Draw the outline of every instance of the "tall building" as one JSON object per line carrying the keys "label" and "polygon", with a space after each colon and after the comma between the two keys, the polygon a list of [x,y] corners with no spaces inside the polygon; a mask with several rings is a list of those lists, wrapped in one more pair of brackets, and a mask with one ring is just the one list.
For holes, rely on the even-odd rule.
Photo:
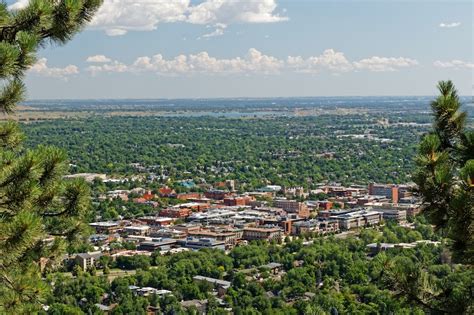
{"label": "tall building", "polygon": [[[372,195],[380,196],[384,196],[391,199],[393,203],[398,203],[399,197],[399,191],[400,187],[399,185],[389,184],[382,184],[370,183],[368,188],[369,190],[369,194]],[[405,186],[402,187],[405,188]]]}
{"label": "tall building", "polygon": [[275,201],[274,199],[274,206],[282,209],[289,213],[294,213],[301,217],[309,217],[309,211],[307,206],[303,202],[299,202],[295,200],[280,199],[276,199]]}

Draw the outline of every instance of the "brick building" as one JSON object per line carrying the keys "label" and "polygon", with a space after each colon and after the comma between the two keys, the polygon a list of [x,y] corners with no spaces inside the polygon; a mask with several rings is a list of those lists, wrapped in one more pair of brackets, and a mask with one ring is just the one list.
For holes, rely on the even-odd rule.
{"label": "brick building", "polygon": [[282,236],[282,230],[278,227],[246,227],[248,228],[244,228],[243,236],[242,238],[246,240],[280,240]]}
{"label": "brick building", "polygon": [[191,209],[187,208],[172,207],[174,208],[169,208],[161,210],[159,214],[159,215],[163,217],[178,218],[184,218],[188,217],[192,213]]}
{"label": "brick building", "polygon": [[223,200],[226,198],[231,196],[232,195],[229,191],[219,190],[210,190],[204,193],[205,197],[208,198],[216,200]]}
{"label": "brick building", "polygon": [[294,213],[301,217],[306,218],[304,217],[309,217],[309,210],[307,206],[303,202],[299,202],[294,200],[280,199],[278,199],[274,201],[274,206],[280,208],[284,210],[288,213]]}

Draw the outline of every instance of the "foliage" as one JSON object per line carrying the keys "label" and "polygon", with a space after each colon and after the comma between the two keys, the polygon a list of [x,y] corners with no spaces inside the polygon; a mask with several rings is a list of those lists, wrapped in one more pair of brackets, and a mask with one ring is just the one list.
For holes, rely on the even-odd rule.
{"label": "foliage", "polygon": [[[168,256],[154,255],[147,258],[151,266],[148,270],[137,270],[136,275],[113,279],[111,286],[87,274],[82,274],[76,279],[62,280],[50,302],[79,306],[87,314],[88,305],[80,302],[86,295],[87,290],[81,284],[97,288],[91,292],[104,292],[113,297],[110,303],[119,303],[114,313],[123,314],[132,312],[141,313],[147,305],[157,306],[164,314],[183,314],[185,311],[178,301],[196,299],[209,301],[208,312],[214,314],[225,313],[223,307],[230,307],[235,314],[402,314],[449,313],[462,314],[472,312],[473,270],[464,265],[450,265],[443,262],[444,245],[420,245],[411,249],[394,249],[380,253],[370,259],[367,255],[365,244],[373,240],[366,236],[366,241],[357,238],[337,239],[332,237],[314,239],[312,244],[303,245],[299,239],[281,246],[262,242],[235,248],[227,255],[222,251],[206,249],[195,252],[186,252]],[[223,298],[224,306],[215,303],[212,285],[192,281],[195,274],[231,281],[231,286]],[[129,285],[170,290],[173,295],[163,297],[151,296],[145,299],[132,294]],[[407,240],[412,230],[389,224],[385,228],[401,240]],[[269,262],[280,262],[284,272],[276,275],[260,266]],[[426,225],[421,219],[416,221],[417,230]],[[368,236],[380,237],[384,233],[375,231]],[[89,294],[89,299],[95,300],[96,295]]]}
{"label": "foliage", "polygon": [[418,168],[414,178],[419,187],[419,191],[424,203],[424,212],[427,219],[452,240],[452,247],[453,257],[457,262],[474,263],[474,132],[466,128],[467,113],[461,111],[461,102],[453,83],[449,81],[442,81],[438,83],[439,96],[431,103],[434,119],[432,132],[424,136],[419,146],[419,153],[417,157]]}
{"label": "foliage", "polygon": [[[64,250],[66,242],[73,240],[83,225],[82,220],[87,210],[89,201],[89,191],[84,182],[78,181],[63,182],[61,178],[67,171],[68,164],[64,151],[50,146],[40,146],[35,149],[21,150],[22,135],[17,125],[10,121],[0,124],[0,253],[0,313],[12,313],[16,311],[24,313],[33,313],[38,308],[44,292],[47,288],[40,275],[40,264],[52,265]],[[22,80],[26,71],[36,60],[36,53],[39,48],[50,44],[64,44],[86,24],[100,5],[101,0],[60,1],[44,0],[32,0],[22,9],[9,11],[5,2],[0,2],[0,79],[3,84],[0,94],[0,113],[11,114],[19,101],[23,99],[25,88]]]}
{"label": "foliage", "polygon": [[[177,190],[185,190],[178,181],[192,178],[197,183],[211,183],[234,178],[239,184],[239,189],[243,191],[258,188],[269,183],[286,186],[303,186],[309,188],[324,180],[348,183],[367,183],[371,181],[401,183],[407,181],[413,168],[413,158],[416,152],[416,142],[420,134],[428,129],[422,125],[408,128],[399,126],[382,127],[377,124],[380,115],[369,116],[360,114],[343,115],[328,115],[301,117],[282,117],[263,119],[259,118],[253,119],[209,117],[109,117],[97,116],[87,119],[60,120],[37,122],[25,125],[30,146],[34,146],[45,141],[49,144],[65,148],[71,157],[75,172],[93,172],[122,175],[136,175],[139,171],[129,164],[138,162],[145,167],[144,176],[152,173],[158,178],[166,177],[165,182]],[[376,139],[343,137],[346,135],[363,135],[368,132],[375,138],[391,139],[392,142],[382,143]],[[404,122],[413,122],[413,117],[403,116]],[[324,157],[324,152],[334,152],[333,157]],[[388,113],[394,120],[400,114],[396,113]]]}

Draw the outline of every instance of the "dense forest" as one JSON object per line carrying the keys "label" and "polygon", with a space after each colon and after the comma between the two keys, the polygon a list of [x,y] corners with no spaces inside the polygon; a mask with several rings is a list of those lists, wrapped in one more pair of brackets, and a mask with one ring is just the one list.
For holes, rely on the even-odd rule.
{"label": "dense forest", "polygon": [[[409,181],[414,166],[413,161],[420,135],[427,130],[428,115],[403,117],[396,113],[391,116],[359,114],[336,115],[330,114],[317,116],[295,117],[228,118],[207,116],[197,117],[98,117],[85,119],[59,120],[30,123],[24,125],[29,145],[50,144],[66,149],[73,165],[72,172],[100,172],[110,174],[132,174],[138,171],[129,164],[139,163],[147,167],[149,171],[176,179],[194,179],[197,183],[205,181],[210,182],[226,179],[235,179],[242,183],[247,183],[251,189],[267,183],[286,185],[302,185],[308,187],[322,181],[341,181],[347,183],[366,183],[370,181],[399,183]],[[413,124],[404,125],[405,121]]]}

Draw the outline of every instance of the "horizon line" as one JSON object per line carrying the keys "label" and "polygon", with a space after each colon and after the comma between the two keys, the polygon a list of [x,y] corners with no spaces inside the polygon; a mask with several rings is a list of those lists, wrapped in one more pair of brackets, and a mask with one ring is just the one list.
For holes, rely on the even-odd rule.
{"label": "horizon line", "polygon": [[[133,97],[129,98],[106,98],[108,97],[100,98],[33,98],[22,101],[19,104],[26,102],[39,101],[98,101],[121,100],[140,100],[145,101],[168,100],[248,100],[259,99],[263,100],[270,99],[299,99],[322,98],[365,98],[372,97],[377,98],[386,97],[401,98],[399,97],[420,98],[436,97],[438,95],[432,94],[434,95],[342,95],[320,96],[266,96],[250,97],[252,96],[234,97],[230,96],[226,97],[176,97],[136,98]],[[474,98],[474,95],[458,95],[462,98]]]}

